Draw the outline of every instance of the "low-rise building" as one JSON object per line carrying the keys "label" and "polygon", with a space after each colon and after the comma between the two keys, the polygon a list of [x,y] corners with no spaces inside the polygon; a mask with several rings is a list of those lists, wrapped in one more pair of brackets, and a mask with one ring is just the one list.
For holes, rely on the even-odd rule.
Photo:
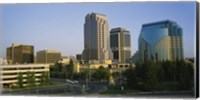
{"label": "low-rise building", "polygon": [[3,64],[3,58],[0,58],[0,65]]}
{"label": "low-rise building", "polygon": [[77,74],[78,73],[86,71],[89,71],[91,76],[91,73],[95,72],[98,68],[102,67],[106,69],[110,74],[109,79],[109,83],[110,85],[114,85],[116,81],[113,77],[112,74],[113,73],[117,72],[121,73],[127,69],[133,67],[135,67],[135,64],[125,63],[117,63],[107,64],[103,63],[105,64],[98,63],[88,64],[84,64],[76,63],[75,66],[74,70]]}
{"label": "low-rise building", "polygon": [[99,63],[89,64],[84,64],[76,63],[75,66],[74,71],[77,73],[82,72],[87,70],[94,71],[100,67],[102,66],[102,67],[106,69],[110,69],[114,71],[113,72],[119,71],[118,72],[124,71],[129,68],[131,67],[135,67],[135,65],[133,64],[130,65],[129,63],[119,63],[113,64],[115,63],[111,64],[105,64],[107,63],[103,64]]}
{"label": "low-rise building", "polygon": [[59,61],[59,63],[65,64],[65,65],[69,64],[69,63],[71,59],[72,58],[66,57],[61,57]]}
{"label": "low-rise building", "polygon": [[13,43],[12,46],[7,48],[6,51],[6,57],[9,65],[10,64],[23,64],[30,63],[34,63],[34,46],[29,45],[19,44]]}
{"label": "low-rise building", "polygon": [[48,64],[53,64],[58,61],[59,61],[61,57],[61,53],[57,51],[51,50],[41,50],[43,51],[38,51],[37,54],[37,58],[36,56],[37,62],[37,63]]}
{"label": "low-rise building", "polygon": [[2,65],[1,68],[2,69],[1,72],[2,76],[0,77],[1,79],[0,84],[4,86],[2,87],[11,87],[16,86],[18,85],[18,81],[19,73],[22,73],[23,81],[23,86],[26,86],[27,84],[27,73],[29,72],[33,72],[35,77],[35,82],[36,84],[40,84],[42,76],[43,73],[48,72],[49,72],[49,65],[47,64],[17,64],[13,65]]}

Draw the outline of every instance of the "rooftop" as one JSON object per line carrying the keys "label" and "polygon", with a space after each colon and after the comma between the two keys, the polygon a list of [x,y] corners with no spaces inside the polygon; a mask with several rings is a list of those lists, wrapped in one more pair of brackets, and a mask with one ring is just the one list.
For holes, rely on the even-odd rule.
{"label": "rooftop", "polygon": [[20,44],[16,43],[12,43],[12,46],[10,47],[14,46],[12,47],[24,46],[32,46],[32,45]]}
{"label": "rooftop", "polygon": [[61,53],[59,51],[51,50],[42,50],[37,52],[41,52],[54,53]]}
{"label": "rooftop", "polygon": [[126,28],[118,27],[116,28],[112,28],[110,32],[115,32],[124,31],[128,31],[129,32]]}
{"label": "rooftop", "polygon": [[164,20],[162,21],[154,22],[141,25],[143,26],[143,27],[155,25],[167,23],[176,23],[176,22],[169,20]]}
{"label": "rooftop", "polygon": [[106,16],[106,15],[94,12],[90,13],[92,14],[104,16]]}

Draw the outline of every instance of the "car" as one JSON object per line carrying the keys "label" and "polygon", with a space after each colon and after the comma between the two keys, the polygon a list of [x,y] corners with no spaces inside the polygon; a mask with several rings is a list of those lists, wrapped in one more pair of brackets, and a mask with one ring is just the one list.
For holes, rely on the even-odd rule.
{"label": "car", "polygon": [[70,82],[70,80],[68,79],[66,79],[66,82]]}
{"label": "car", "polygon": [[79,83],[76,79],[74,82],[74,83],[78,84]]}

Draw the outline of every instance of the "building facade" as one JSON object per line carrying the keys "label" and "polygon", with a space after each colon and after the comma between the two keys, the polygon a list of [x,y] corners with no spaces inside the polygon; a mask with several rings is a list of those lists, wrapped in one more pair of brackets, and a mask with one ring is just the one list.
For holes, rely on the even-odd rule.
{"label": "building facade", "polygon": [[3,63],[3,58],[0,58],[0,65],[4,64]]}
{"label": "building facade", "polygon": [[183,36],[182,28],[175,22],[168,20],[164,21],[162,21],[148,24],[144,24],[142,27],[141,33],[140,33],[138,41],[139,51],[140,56],[139,61],[145,61],[149,60],[156,61],[164,61],[168,60],[170,61],[183,60],[184,58],[183,44],[183,40],[182,36]]}
{"label": "building facade", "polygon": [[116,62],[123,63],[128,62],[128,61],[131,57],[131,41],[130,32],[124,28],[122,28],[118,27],[120,28],[115,28],[111,29],[110,34],[110,43],[111,49],[113,53],[113,61]]}
{"label": "building facade", "polygon": [[70,63],[71,58],[69,57],[61,57],[59,61],[59,63],[65,64],[66,65]]}
{"label": "building facade", "polygon": [[138,62],[140,57],[139,51],[136,51],[132,57],[132,61],[130,62],[134,63]]}
{"label": "building facade", "polygon": [[16,63],[20,64],[29,63],[34,63],[34,47],[29,45],[16,44],[12,44],[12,46],[7,48],[6,53],[6,57],[9,65],[10,64],[18,64]]}
{"label": "building facade", "polygon": [[[2,86],[6,88],[7,87],[13,87],[18,86],[18,81],[19,73],[22,73],[23,81],[23,86],[26,86],[27,84],[27,79],[28,75],[27,77],[28,72],[34,72],[35,80],[35,84],[40,84],[41,78],[42,78],[42,74],[45,72],[49,72],[49,65],[47,64],[17,64],[13,65],[2,65],[1,68],[2,69],[1,72],[1,78],[0,76],[1,80],[0,83]],[[50,77],[49,75],[48,77]]]}
{"label": "building facade", "polygon": [[77,61],[81,61],[82,59],[82,54],[76,54],[76,59]]}
{"label": "building facade", "polygon": [[61,53],[57,51],[49,50],[41,50],[43,51],[38,51],[37,54],[36,59],[38,60],[35,62],[39,63],[48,64],[52,64],[60,60],[61,58]]}
{"label": "building facade", "polygon": [[107,17],[105,15],[94,13],[90,13],[92,14],[87,14],[85,18],[84,31],[84,49],[82,55],[83,60],[88,62],[92,60],[102,61],[110,59],[112,59],[112,52],[110,48],[110,40],[109,25]]}

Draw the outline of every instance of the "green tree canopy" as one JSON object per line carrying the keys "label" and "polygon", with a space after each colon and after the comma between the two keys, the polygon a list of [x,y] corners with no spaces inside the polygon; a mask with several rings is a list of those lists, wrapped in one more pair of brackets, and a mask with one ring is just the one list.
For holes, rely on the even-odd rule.
{"label": "green tree canopy", "polygon": [[134,89],[138,88],[138,83],[136,74],[136,70],[132,68],[126,70],[122,73],[123,75],[127,80],[126,81],[127,86],[130,88]]}
{"label": "green tree canopy", "polygon": [[89,73],[90,73],[87,69],[86,71],[80,72],[81,79],[85,79],[89,77]]}
{"label": "green tree canopy", "polygon": [[23,88],[23,78],[24,80],[23,75],[21,71],[18,75],[17,80],[18,78],[18,86],[19,88]]}
{"label": "green tree canopy", "polygon": [[92,74],[92,78],[95,80],[99,81],[104,80],[108,80],[109,76],[109,72],[102,66],[101,66]]}

